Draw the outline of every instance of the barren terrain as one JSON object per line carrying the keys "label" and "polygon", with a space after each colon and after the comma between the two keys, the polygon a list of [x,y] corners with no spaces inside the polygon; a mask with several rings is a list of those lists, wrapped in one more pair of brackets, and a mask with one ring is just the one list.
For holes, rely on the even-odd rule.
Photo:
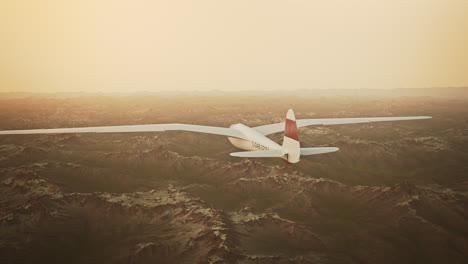
{"label": "barren terrain", "polygon": [[[468,254],[468,100],[422,96],[399,97],[307,96],[252,96],[213,94],[175,96],[169,95],[87,96],[60,97],[43,95],[0,98],[0,130],[162,123],[183,123],[223,126],[239,123],[254,126],[283,121],[287,110],[293,107],[297,118],[399,116],[430,115],[430,120],[310,127],[299,129],[302,147],[325,146],[340,147],[340,152],[304,157],[297,165],[287,166],[279,159],[243,159],[230,157],[228,153],[237,151],[225,137],[184,132],[106,134],[22,135],[0,136],[0,258],[2,263],[321,263],[467,263]],[[280,143],[283,136],[279,133],[270,137]]]}

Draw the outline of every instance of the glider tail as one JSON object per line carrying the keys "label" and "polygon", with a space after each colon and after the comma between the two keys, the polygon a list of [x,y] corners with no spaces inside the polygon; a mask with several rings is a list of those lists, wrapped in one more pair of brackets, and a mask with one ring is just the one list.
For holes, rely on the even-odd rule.
{"label": "glider tail", "polygon": [[287,113],[285,125],[285,132],[282,146],[287,152],[287,153],[284,159],[288,164],[295,163],[299,162],[301,153],[297,127],[296,121],[293,110],[289,109]]}

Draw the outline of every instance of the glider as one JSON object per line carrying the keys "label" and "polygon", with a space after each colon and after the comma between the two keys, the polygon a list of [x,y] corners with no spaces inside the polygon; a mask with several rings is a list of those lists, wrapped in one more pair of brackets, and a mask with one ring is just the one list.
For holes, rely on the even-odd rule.
{"label": "glider", "polygon": [[[346,118],[314,119],[302,119],[296,120],[293,110],[289,109],[287,113],[285,122],[278,123],[254,127],[249,127],[240,123],[232,125],[229,128],[186,124],[159,124],[116,126],[89,127],[71,128],[42,129],[20,130],[8,130],[0,131],[0,135],[15,134],[50,134],[73,133],[112,133],[135,132],[155,132],[175,130],[196,132],[227,136],[230,142],[236,147],[248,151],[230,153],[230,156],[251,158],[258,157],[276,157],[281,158],[288,164],[296,163],[300,161],[300,156],[304,156],[320,154],[338,151],[339,149],[335,147],[323,147],[301,148],[298,136],[298,132],[297,128],[301,127],[317,125],[332,125],[390,121],[429,119],[429,116],[397,117]],[[281,146],[267,137],[267,135],[284,131],[284,138]]]}

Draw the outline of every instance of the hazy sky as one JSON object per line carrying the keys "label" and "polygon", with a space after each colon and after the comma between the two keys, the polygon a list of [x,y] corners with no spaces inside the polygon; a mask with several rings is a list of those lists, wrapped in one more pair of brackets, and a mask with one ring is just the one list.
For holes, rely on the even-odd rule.
{"label": "hazy sky", "polygon": [[431,87],[440,86],[468,86],[468,0],[356,0],[328,1],[220,0],[205,1],[109,0],[56,0],[5,0],[0,3],[0,91],[61,91],[65,92],[84,91],[152,91],[173,89],[184,90],[226,89],[374,88]]}

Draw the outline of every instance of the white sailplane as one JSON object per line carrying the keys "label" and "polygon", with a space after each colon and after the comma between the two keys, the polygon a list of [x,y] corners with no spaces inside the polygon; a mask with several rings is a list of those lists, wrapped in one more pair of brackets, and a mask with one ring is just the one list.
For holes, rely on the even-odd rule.
{"label": "white sailplane", "polygon": [[[227,136],[230,142],[236,147],[248,151],[230,153],[230,156],[251,158],[260,157],[271,157],[282,158],[287,164],[291,164],[299,162],[301,156],[314,155],[338,151],[338,147],[317,147],[301,148],[300,145],[297,128],[301,127],[317,125],[332,125],[390,121],[429,119],[429,116],[393,117],[351,118],[309,119],[302,119],[296,120],[293,112],[290,108],[287,113],[285,122],[277,123],[254,127],[249,127],[240,123],[232,125],[228,128],[224,127],[205,126],[186,124],[159,124],[116,126],[89,127],[69,128],[41,129],[19,130],[8,130],[0,131],[0,135],[21,134],[51,134],[74,133],[113,133],[136,132],[156,132],[176,130],[204,133]],[[284,131],[284,137],[282,146],[271,140],[266,135]]]}

